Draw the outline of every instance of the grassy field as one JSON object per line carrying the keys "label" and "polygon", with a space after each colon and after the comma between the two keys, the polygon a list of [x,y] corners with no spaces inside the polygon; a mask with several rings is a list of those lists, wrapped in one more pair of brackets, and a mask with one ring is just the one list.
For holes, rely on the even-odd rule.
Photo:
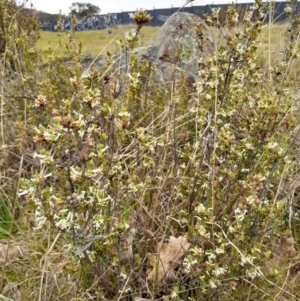
{"label": "grassy field", "polygon": [[[120,50],[120,48],[117,41],[121,39],[127,31],[131,30],[135,26],[131,25],[125,25],[121,26],[119,25],[112,28],[108,28],[100,30],[95,30],[79,32],[75,32],[75,38],[82,43],[82,53],[86,55],[97,55],[108,51],[114,53]],[[274,24],[270,27],[266,26],[261,33],[261,42],[259,52],[261,62],[267,62],[270,58],[273,62],[279,59],[280,55],[279,51],[285,47],[285,38],[284,38],[287,28],[287,24]],[[37,44],[38,48],[46,54],[51,54],[57,56],[61,56],[68,55],[68,50],[66,49],[66,45],[69,33],[68,32],[64,32],[59,36],[57,32],[42,31],[40,34],[40,38]],[[160,27],[153,27],[149,26],[142,29],[140,44],[140,46],[148,45],[156,35]],[[215,39],[218,39],[218,35],[215,30],[212,30]]]}
{"label": "grassy field", "polygon": [[[273,57],[278,59],[278,54],[280,50],[284,49],[286,43],[285,39],[288,26],[288,24],[285,23],[281,24],[272,24],[271,26],[265,25],[262,30],[260,35],[259,55],[265,63],[266,57],[269,57],[269,53]],[[217,31],[215,28],[212,28],[212,34],[216,40],[217,44],[223,43],[224,39],[222,31],[220,30]]]}
{"label": "grassy field", "polygon": [[[82,42],[82,53],[88,55],[98,55],[99,53],[109,51],[113,53],[118,51],[120,48],[116,41],[121,39],[127,31],[135,27],[128,25],[123,26],[116,26],[116,27],[99,30],[94,30],[74,33],[77,40]],[[50,53],[58,56],[63,55],[67,55],[68,51],[65,46],[68,38],[68,32],[64,32],[59,36],[57,32],[50,32],[42,31],[37,45],[40,49],[46,53]],[[140,46],[147,45],[153,38],[157,33],[159,27],[152,27],[144,27],[142,31],[142,37],[140,42]]]}

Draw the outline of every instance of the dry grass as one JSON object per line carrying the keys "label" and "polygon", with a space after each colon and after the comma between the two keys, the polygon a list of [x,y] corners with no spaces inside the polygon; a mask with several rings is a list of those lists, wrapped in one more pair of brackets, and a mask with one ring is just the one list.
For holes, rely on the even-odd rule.
{"label": "dry grass", "polygon": [[62,300],[69,300],[74,297],[79,293],[75,280],[71,278],[67,270],[74,268],[69,256],[63,249],[60,242],[58,244],[59,233],[56,237],[49,231],[42,233],[37,233],[33,236],[29,237],[2,239],[0,242],[0,300],[11,300],[18,301],[41,300],[50,301],[59,298],[66,298]]}

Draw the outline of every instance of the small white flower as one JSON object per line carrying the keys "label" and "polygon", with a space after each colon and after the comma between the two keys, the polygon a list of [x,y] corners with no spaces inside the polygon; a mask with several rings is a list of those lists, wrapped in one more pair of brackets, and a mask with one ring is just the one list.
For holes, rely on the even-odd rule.
{"label": "small white flower", "polygon": [[125,111],[126,112],[119,112],[118,115],[120,117],[126,117],[130,118],[131,114],[129,112]]}
{"label": "small white flower", "polygon": [[36,227],[33,228],[34,231],[40,229],[44,226],[47,221],[47,219],[41,211],[41,208],[39,207],[37,207],[35,213],[35,217]]}
{"label": "small white flower", "polygon": [[52,156],[48,155],[49,156],[45,155],[42,155],[35,152],[33,155],[33,158],[36,159],[36,158],[39,159],[41,164],[49,164],[54,162],[54,160]]}
{"label": "small white flower", "polygon": [[171,298],[176,298],[177,296],[177,294],[174,290],[171,294]]}
{"label": "small white flower", "polygon": [[253,145],[251,143],[247,143],[245,144],[246,148],[251,149],[253,149]]}
{"label": "small white flower", "polygon": [[239,14],[236,12],[233,18],[233,20],[236,24],[237,23],[239,18]]}
{"label": "small white flower", "polygon": [[38,95],[38,97],[36,98],[33,106],[36,107],[41,107],[45,105],[47,101],[46,98],[46,96],[42,95]]}
{"label": "small white flower", "polygon": [[238,208],[236,208],[235,211],[235,217],[237,221],[243,221],[247,212],[247,211],[246,209],[242,211]]}
{"label": "small white flower", "polygon": [[241,266],[243,266],[247,263],[251,263],[251,260],[247,257],[243,255],[241,255]]}
{"label": "small white flower", "polygon": [[183,224],[183,225],[188,223],[188,220],[186,218],[182,218],[181,220],[181,224]]}
{"label": "small white flower", "polygon": [[[81,76],[81,80],[84,79],[89,78],[90,74],[91,73],[87,70],[85,70]],[[70,80],[71,82],[71,79]]]}
{"label": "small white flower", "polygon": [[284,11],[287,13],[292,13],[293,11],[292,7],[288,6],[284,8]]}
{"label": "small white flower", "polygon": [[212,289],[217,288],[217,286],[215,282],[211,281],[210,282],[211,289],[212,288],[214,288]]}
{"label": "small white flower", "polygon": [[212,261],[216,259],[216,255],[212,253],[206,253],[208,256],[209,261]]}
{"label": "small white flower", "polygon": [[69,79],[71,84],[74,86],[78,85],[77,84],[77,79],[78,78],[74,77]]}
{"label": "small white flower", "polygon": [[252,279],[253,279],[261,275],[260,271],[256,266],[255,269],[250,271],[249,270],[246,272],[247,276],[248,276]]}
{"label": "small white flower", "polygon": [[209,94],[206,94],[205,97],[207,100],[211,100],[212,98],[213,97]]}
{"label": "small white flower", "polygon": [[32,186],[31,188],[24,190],[20,189],[18,193],[18,197],[29,194],[30,193],[34,191],[34,189]]}
{"label": "small white flower", "polygon": [[228,229],[229,233],[234,233],[236,230],[231,226],[230,225]]}
{"label": "small white flower", "polygon": [[57,141],[61,135],[59,132],[52,132],[52,133],[47,130],[45,130],[44,135],[44,139],[47,141]]}
{"label": "small white flower", "polygon": [[278,143],[276,142],[269,142],[267,145],[267,146],[269,149],[273,149],[277,147],[278,145]]}
{"label": "small white flower", "polygon": [[190,271],[192,267],[193,266],[199,263],[198,262],[196,259],[192,260],[188,259],[190,258],[185,258],[183,261],[183,267],[188,271]]}
{"label": "small white flower", "polygon": [[215,250],[217,254],[224,254],[224,249],[219,248],[215,248],[217,249]]}
{"label": "small white flower", "polygon": [[255,199],[252,195],[246,198],[246,200],[247,204],[251,205],[255,203],[256,200]]}
{"label": "small white flower", "polygon": [[202,204],[198,205],[196,208],[196,212],[201,214],[202,213],[206,213],[207,211],[206,207]]}
{"label": "small white flower", "polygon": [[210,233],[208,233],[203,225],[199,225],[197,228],[199,234],[204,237],[210,238]]}
{"label": "small white flower", "polygon": [[70,176],[72,180],[76,182],[76,181],[80,180],[82,175],[82,171],[80,170],[75,169],[73,165],[70,169]]}
{"label": "small white flower", "polygon": [[227,270],[223,268],[220,267],[218,268],[217,269],[213,271],[213,274],[216,276],[220,276],[226,274]]}

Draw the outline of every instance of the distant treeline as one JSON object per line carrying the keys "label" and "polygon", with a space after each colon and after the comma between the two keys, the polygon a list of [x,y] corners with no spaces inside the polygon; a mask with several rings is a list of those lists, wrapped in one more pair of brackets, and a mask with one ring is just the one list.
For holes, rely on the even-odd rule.
{"label": "distant treeline", "polygon": [[[112,13],[101,15],[88,16],[78,21],[76,28],[79,31],[101,29],[114,26],[118,24],[126,24],[133,23],[129,16],[129,12],[121,12],[119,13]],[[189,12],[201,17],[206,13],[210,14],[213,8],[220,7],[220,21],[225,20],[228,3],[223,5],[215,5],[195,6],[185,7],[180,11],[185,12]],[[174,13],[180,9],[177,7],[170,8],[147,10],[149,14],[153,17],[149,25],[152,26],[160,26]],[[287,17],[284,10],[286,2],[275,2],[274,11],[272,18],[274,22],[284,22]],[[57,31],[57,20],[53,20],[49,21],[49,16],[47,21],[41,20],[43,30],[53,31]],[[249,7],[253,5],[253,3],[244,3],[242,4],[237,4],[237,9],[241,17]],[[71,20],[67,18],[62,19],[63,30],[70,30],[72,27]],[[299,7],[299,3],[297,3],[297,11]]]}

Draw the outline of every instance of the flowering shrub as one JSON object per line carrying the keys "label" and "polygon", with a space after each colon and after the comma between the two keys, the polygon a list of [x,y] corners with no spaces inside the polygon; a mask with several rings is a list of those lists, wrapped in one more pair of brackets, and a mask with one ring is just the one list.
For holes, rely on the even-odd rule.
{"label": "flowering shrub", "polygon": [[[282,236],[297,236],[288,223],[283,188],[287,186],[294,169],[293,137],[296,121],[295,106],[291,93],[291,80],[288,76],[292,60],[297,60],[295,38],[298,31],[299,19],[293,17],[293,4],[287,4],[291,25],[287,38],[287,45],[279,66],[269,66],[267,73],[258,63],[259,36],[270,7],[257,0],[245,14],[241,25],[235,5],[228,6],[224,27],[219,23],[219,10],[215,7],[211,16],[206,16],[205,22],[220,31],[224,38],[220,43],[216,40],[216,52],[206,60],[198,59],[199,73],[193,88],[175,84],[171,95],[148,87],[157,87],[147,62],[138,62],[134,52],[142,26],[152,19],[143,9],[131,15],[138,28],[129,32],[118,42],[126,58],[126,73],[111,71],[112,56],[108,54],[106,70],[82,69],[80,58],[80,48],[74,32],[69,34],[68,47],[73,64],[66,66],[63,61],[48,61],[36,82],[32,103],[25,103],[27,132],[25,136],[30,142],[32,156],[29,167],[20,181],[19,198],[25,202],[29,215],[33,215],[33,229],[38,233],[52,226],[66,239],[64,246],[73,256],[74,266],[68,270],[74,275],[82,274],[82,297],[86,288],[94,300],[151,300],[159,298],[166,300],[229,300],[275,298],[279,295],[297,297],[297,287],[290,287],[275,261],[267,268],[273,249],[272,243]],[[277,254],[282,268],[284,264],[282,247]],[[196,29],[200,37],[203,24],[198,24]],[[26,121],[19,117],[19,129]],[[142,81],[149,71],[148,82]],[[199,39],[199,47],[205,42]]]}

